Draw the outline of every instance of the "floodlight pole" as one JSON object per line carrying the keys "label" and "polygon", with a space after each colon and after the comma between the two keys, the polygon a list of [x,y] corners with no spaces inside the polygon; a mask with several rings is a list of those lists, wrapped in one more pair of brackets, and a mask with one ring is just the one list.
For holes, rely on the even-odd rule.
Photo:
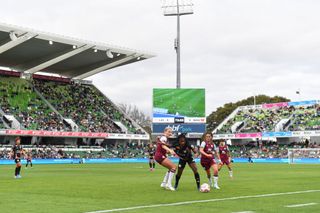
{"label": "floodlight pole", "polygon": [[177,31],[176,46],[177,62],[177,71],[176,76],[177,74],[176,81],[176,87],[177,89],[181,88],[181,73],[180,56],[180,15],[179,4],[179,0],[177,0]]}
{"label": "floodlight pole", "polygon": [[[180,11],[180,7],[179,0],[176,0],[176,5],[166,6],[162,7],[165,8],[172,8],[176,7],[176,12],[168,13],[165,12],[165,16],[177,16],[177,36],[174,43],[174,47],[176,51],[177,56],[176,73],[176,88],[181,88],[181,64],[180,55],[181,51],[180,46],[180,16],[185,15],[193,14],[193,12],[192,10],[188,11]],[[194,5],[192,4],[189,4],[185,5],[181,5],[184,6],[191,7]]]}

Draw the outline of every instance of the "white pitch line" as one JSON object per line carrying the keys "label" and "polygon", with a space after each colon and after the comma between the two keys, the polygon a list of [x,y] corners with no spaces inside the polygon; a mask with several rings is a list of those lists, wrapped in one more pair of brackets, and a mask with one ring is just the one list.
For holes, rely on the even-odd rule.
{"label": "white pitch line", "polygon": [[234,213],[254,213],[254,211],[242,211],[240,212],[231,212]]}
{"label": "white pitch line", "polygon": [[317,205],[317,203],[304,203],[306,204],[302,204],[288,205],[284,207],[292,208],[301,207],[307,206],[316,205]]}
{"label": "white pitch line", "polygon": [[106,210],[102,210],[86,212],[87,213],[105,213],[110,212],[127,211],[139,209],[152,208],[161,207],[176,206],[183,205],[187,205],[197,203],[201,203],[214,202],[221,201],[236,200],[250,198],[255,198],[268,197],[286,195],[300,194],[309,193],[320,192],[320,190],[308,190],[304,191],[286,192],[280,193],[262,194],[258,195],[254,195],[242,196],[225,198],[221,198],[204,200],[187,201],[181,202],[162,204],[148,205],[142,206],[138,206],[123,208],[112,209]]}

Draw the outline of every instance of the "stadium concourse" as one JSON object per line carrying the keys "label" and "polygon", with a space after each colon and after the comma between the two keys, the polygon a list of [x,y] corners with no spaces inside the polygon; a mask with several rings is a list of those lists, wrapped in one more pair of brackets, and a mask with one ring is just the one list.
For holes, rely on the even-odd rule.
{"label": "stadium concourse", "polygon": [[99,141],[99,145],[110,141],[149,140],[149,136],[146,131],[121,110],[104,94],[95,87],[92,82],[83,79],[101,72],[117,67],[147,59],[154,56],[140,51],[115,46],[46,33],[15,26],[0,23],[0,137],[0,144],[13,144],[15,136],[22,136],[22,144],[47,144],[90,145]]}

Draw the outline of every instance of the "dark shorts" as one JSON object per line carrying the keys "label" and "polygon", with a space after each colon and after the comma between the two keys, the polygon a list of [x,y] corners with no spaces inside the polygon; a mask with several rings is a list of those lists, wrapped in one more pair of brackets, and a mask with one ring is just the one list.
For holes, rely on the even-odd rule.
{"label": "dark shorts", "polygon": [[149,159],[152,160],[154,159],[154,156],[149,156]]}
{"label": "dark shorts", "polygon": [[212,160],[201,160],[200,162],[202,167],[206,170],[210,169],[212,165],[214,165],[216,163],[214,159],[210,159]]}
{"label": "dark shorts", "polygon": [[32,160],[31,159],[27,159],[27,163],[31,163]]}
{"label": "dark shorts", "polygon": [[180,169],[184,169],[187,162],[189,165],[196,162],[194,160],[193,158],[189,158],[185,160],[183,159],[179,159],[178,169],[179,168]]}
{"label": "dark shorts", "polygon": [[14,161],[16,164],[21,162],[21,159],[20,158],[16,158]]}
{"label": "dark shorts", "polygon": [[225,165],[223,164],[228,165],[230,164],[230,163],[229,159],[221,159],[221,164]]}
{"label": "dark shorts", "polygon": [[162,155],[155,155],[155,159],[157,163],[162,164],[163,160],[167,158],[166,156]]}

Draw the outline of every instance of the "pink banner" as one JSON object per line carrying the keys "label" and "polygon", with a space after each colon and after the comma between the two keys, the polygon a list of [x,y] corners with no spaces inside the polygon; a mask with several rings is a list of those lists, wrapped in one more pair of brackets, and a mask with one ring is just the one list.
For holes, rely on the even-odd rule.
{"label": "pink banner", "polygon": [[260,138],[262,137],[262,133],[238,133],[234,135],[236,136],[234,137],[239,138]]}
{"label": "pink banner", "polygon": [[270,108],[279,107],[283,107],[288,106],[288,103],[286,102],[280,102],[282,103],[277,103],[263,104],[262,107],[265,108]]}
{"label": "pink banner", "polygon": [[97,138],[105,138],[109,135],[106,133],[100,133],[82,132],[57,132],[51,131],[33,130],[6,130],[6,134],[9,135],[18,135],[37,136],[58,137],[78,137]]}

